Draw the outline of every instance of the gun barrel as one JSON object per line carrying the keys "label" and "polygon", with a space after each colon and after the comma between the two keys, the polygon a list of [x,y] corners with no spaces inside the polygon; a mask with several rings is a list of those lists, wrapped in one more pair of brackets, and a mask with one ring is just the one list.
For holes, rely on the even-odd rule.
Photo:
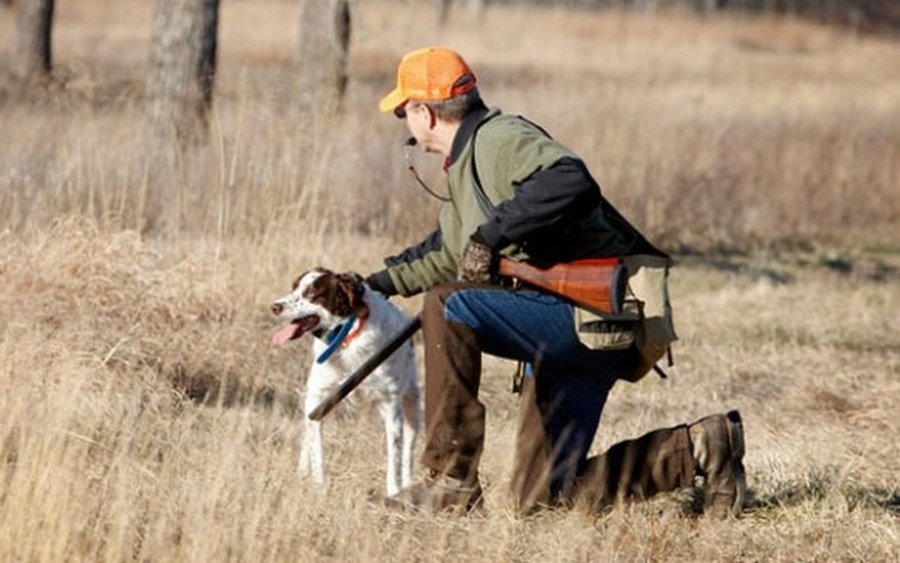
{"label": "gun barrel", "polygon": [[357,387],[380,365],[405,342],[417,332],[421,326],[421,320],[417,315],[395,336],[381,349],[363,363],[341,383],[339,387],[328,396],[315,408],[307,415],[310,420],[320,420],[327,414],[342,400]]}
{"label": "gun barrel", "polygon": [[[504,258],[500,262],[500,274],[561,295],[580,305],[608,314],[620,314],[627,283],[627,270],[617,258],[586,259],[542,269],[526,263]],[[307,415],[310,420],[320,420],[357,387],[398,348],[421,328],[421,320],[418,316],[413,319],[380,350],[362,364],[341,383],[339,387]]]}

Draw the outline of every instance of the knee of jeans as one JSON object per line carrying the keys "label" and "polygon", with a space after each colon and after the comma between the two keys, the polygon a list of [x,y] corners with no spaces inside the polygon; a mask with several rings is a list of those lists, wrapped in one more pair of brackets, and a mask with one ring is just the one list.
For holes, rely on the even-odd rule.
{"label": "knee of jeans", "polygon": [[479,301],[482,297],[475,293],[470,291],[459,291],[445,297],[444,308],[443,313],[446,320],[464,325],[480,333],[490,329],[489,323],[485,316],[485,308],[484,303]]}
{"label": "knee of jeans", "polygon": [[469,309],[457,293],[456,294],[447,298],[444,304],[444,314],[447,319],[456,322],[471,325],[469,317],[465,312]]}

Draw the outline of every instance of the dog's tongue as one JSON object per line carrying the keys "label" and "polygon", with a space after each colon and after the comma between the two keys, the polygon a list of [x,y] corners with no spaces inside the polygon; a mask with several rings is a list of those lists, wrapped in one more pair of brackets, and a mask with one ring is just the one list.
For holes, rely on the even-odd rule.
{"label": "dog's tongue", "polygon": [[318,325],[319,320],[317,316],[313,315],[300,319],[296,319],[278,331],[272,338],[273,345],[281,345],[289,341],[300,337],[307,331]]}
{"label": "dog's tongue", "polygon": [[293,339],[294,335],[297,331],[298,326],[292,323],[280,329],[277,333],[273,335],[272,340],[273,345],[281,345]]}

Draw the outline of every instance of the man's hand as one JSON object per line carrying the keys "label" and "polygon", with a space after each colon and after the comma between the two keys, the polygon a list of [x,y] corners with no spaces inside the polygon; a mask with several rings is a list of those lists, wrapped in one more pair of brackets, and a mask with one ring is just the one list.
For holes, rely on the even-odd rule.
{"label": "man's hand", "polygon": [[498,262],[497,257],[491,248],[480,240],[476,233],[470,240],[464,249],[458,265],[458,281],[474,283],[491,283],[495,277]]}

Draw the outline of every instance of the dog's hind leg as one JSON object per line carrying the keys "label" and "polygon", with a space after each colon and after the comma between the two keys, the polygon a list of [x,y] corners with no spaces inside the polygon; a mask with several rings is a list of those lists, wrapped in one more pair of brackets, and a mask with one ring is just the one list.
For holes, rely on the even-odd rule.
{"label": "dog's hind leg", "polygon": [[405,394],[402,399],[403,421],[403,435],[401,477],[402,488],[409,487],[412,483],[414,467],[414,449],[417,436],[421,426],[421,421],[422,415],[418,391]]}

